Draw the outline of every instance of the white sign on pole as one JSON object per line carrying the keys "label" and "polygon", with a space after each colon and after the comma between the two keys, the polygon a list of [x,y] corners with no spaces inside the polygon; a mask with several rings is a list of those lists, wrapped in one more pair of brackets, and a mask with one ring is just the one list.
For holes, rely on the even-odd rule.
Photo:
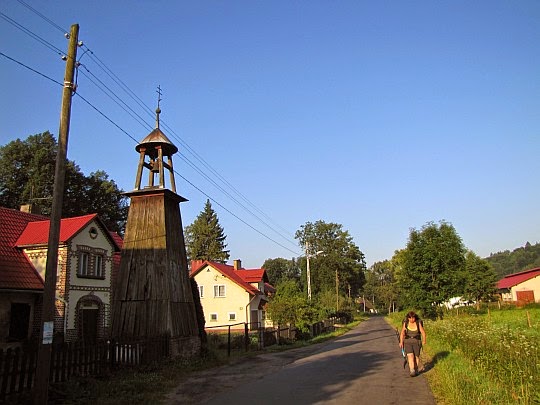
{"label": "white sign on pole", "polygon": [[53,320],[48,322],[44,322],[43,335],[43,344],[52,344],[53,338],[54,324]]}

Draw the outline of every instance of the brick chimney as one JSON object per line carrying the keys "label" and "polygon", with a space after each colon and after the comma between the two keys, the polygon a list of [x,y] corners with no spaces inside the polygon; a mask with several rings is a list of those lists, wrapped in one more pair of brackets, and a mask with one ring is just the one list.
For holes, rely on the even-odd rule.
{"label": "brick chimney", "polygon": [[241,260],[239,259],[235,259],[233,262],[234,270],[238,270],[242,269]]}
{"label": "brick chimney", "polygon": [[192,271],[200,267],[204,262],[204,260],[192,260],[191,262],[191,266],[190,270]]}

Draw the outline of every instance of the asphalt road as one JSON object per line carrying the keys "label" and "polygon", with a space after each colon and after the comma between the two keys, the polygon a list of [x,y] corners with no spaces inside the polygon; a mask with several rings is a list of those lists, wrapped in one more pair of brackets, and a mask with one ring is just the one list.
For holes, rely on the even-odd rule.
{"label": "asphalt road", "polygon": [[171,405],[196,403],[201,404],[237,405],[248,404],[296,404],[435,404],[435,400],[423,375],[411,378],[404,366],[394,329],[381,317],[373,317],[359,325],[353,330],[331,341],[305,348],[270,354],[264,354],[230,365],[199,373],[182,382],[168,397],[167,403]]}

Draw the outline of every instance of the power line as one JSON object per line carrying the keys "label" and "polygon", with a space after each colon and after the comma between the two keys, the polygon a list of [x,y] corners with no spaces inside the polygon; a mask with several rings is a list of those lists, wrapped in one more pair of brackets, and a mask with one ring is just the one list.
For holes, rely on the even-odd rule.
{"label": "power line", "polygon": [[52,78],[38,71],[19,61],[12,58],[5,54],[1,52],[0,51],[0,55],[18,64],[47,79],[63,87],[63,83],[59,82]]}
{"label": "power line", "polygon": [[107,120],[115,126],[121,131],[134,141],[136,143],[138,143],[138,141],[126,131],[110,118],[91,103],[77,92],[78,93],[74,93],[84,101],[97,112],[101,115]]}
{"label": "power line", "polygon": [[[141,125],[147,129],[152,127],[113,91],[84,65],[79,62],[77,67],[82,66],[96,81],[91,78],[81,71],[87,78]],[[285,236],[252,211],[205,173],[185,156],[180,154],[181,158],[204,178],[212,184],[235,203],[285,240],[292,245],[296,245],[289,237]],[[164,127],[168,128],[176,139],[192,154],[205,164],[204,167],[208,168],[219,180],[236,192],[239,197],[261,214],[271,221],[273,220],[250,201],[183,140],[177,134],[172,128],[164,123]],[[153,116],[150,108],[116,75],[96,56],[92,50],[81,43],[86,49],[81,58],[88,52],[92,60],[120,87],[141,107],[151,116]],[[12,19],[0,13],[4,19],[45,46],[64,57],[62,51],[39,36]],[[83,97],[78,94],[83,100],[107,120],[133,140],[137,142],[133,137],[112,120]],[[256,229],[226,208],[216,200],[210,198],[217,204],[243,223],[280,246],[285,247]],[[21,0],[17,0],[22,4],[38,15],[61,32],[66,32],[62,28]],[[62,84],[23,64],[3,54],[2,55],[43,76],[57,83]],[[207,194],[179,174],[183,179],[209,198]],[[280,227],[284,232],[289,232]]]}
{"label": "power line", "polygon": [[[144,120],[144,119],[132,109],[115,94],[111,89],[89,70],[86,66],[81,64],[79,67],[83,67],[88,73],[88,75],[81,71],[81,73],[85,76],[105,94],[114,102],[119,106],[134,119],[140,124],[148,129],[151,128]],[[96,83],[90,76],[90,75],[97,81],[101,84],[101,86]],[[104,88],[107,90],[105,92]]]}
{"label": "power line", "polygon": [[0,11],[0,16],[6,21],[23,32],[42,44],[43,45],[56,53],[61,56],[65,56],[62,50],[61,50],[52,44],[33,32],[29,29],[25,27],[6,15]]}
{"label": "power line", "polygon": [[32,7],[23,1],[21,0],[17,0],[19,3],[26,7],[37,15],[39,16],[51,25],[57,29],[64,34],[68,34],[69,32],[70,31],[66,30],[58,25],[48,18]]}
{"label": "power line", "polygon": [[[292,242],[290,238],[282,234],[243,204],[203,171],[186,156],[180,153],[181,158],[191,167],[203,177],[234,202],[254,217],[289,243],[296,246],[296,243]],[[178,136],[174,130],[162,121],[162,125],[172,133],[174,139],[178,140],[191,153],[205,164],[205,167],[209,168],[223,183],[233,189],[239,196],[267,218],[271,219],[252,203],[241,193],[225,179],[207,162],[183,140]],[[107,75],[127,93],[132,96],[145,111],[151,116],[150,107],[144,104],[140,98],[136,97],[135,93],[116,75],[93,53],[87,46],[85,52],[90,52],[91,57],[94,61],[99,60],[98,66],[105,71]],[[140,119],[144,121],[144,119],[132,109],[123,101],[104,83],[88,70],[87,66],[81,65],[109,92],[108,97],[111,94],[124,105]],[[127,110],[121,106],[124,110],[142,125],[145,126]],[[101,91],[106,91],[100,87]],[[118,105],[117,101],[113,100]]]}
{"label": "power line", "polygon": [[[301,255],[290,249],[285,246],[256,228],[240,217],[227,208],[186,178],[175,170],[173,172],[185,181],[195,189],[219,206],[235,218],[270,241],[296,255]],[[113,120],[95,106],[78,92],[74,93],[102,116],[136,143],[138,143],[138,141]],[[63,86],[63,84],[20,62],[0,52],[0,55],[48,79],[61,86]]]}

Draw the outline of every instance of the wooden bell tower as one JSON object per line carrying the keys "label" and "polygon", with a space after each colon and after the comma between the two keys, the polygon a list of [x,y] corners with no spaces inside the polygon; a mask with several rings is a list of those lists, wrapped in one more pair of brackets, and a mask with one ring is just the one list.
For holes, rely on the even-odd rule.
{"label": "wooden bell tower", "polygon": [[[187,200],[176,193],[172,160],[172,155],[179,150],[159,129],[159,110],[159,100],[156,112],[156,128],[135,147],[140,156],[134,190],[125,194],[131,199],[123,245],[120,268],[117,277],[112,310],[112,336],[119,339],[150,338],[167,334],[171,336],[171,354],[190,357],[199,353],[201,344],[199,336],[195,306],[189,278],[187,259],[179,203]],[[142,177],[144,170],[148,168],[148,185],[141,187]],[[165,188],[165,169],[169,171],[171,189]]]}

